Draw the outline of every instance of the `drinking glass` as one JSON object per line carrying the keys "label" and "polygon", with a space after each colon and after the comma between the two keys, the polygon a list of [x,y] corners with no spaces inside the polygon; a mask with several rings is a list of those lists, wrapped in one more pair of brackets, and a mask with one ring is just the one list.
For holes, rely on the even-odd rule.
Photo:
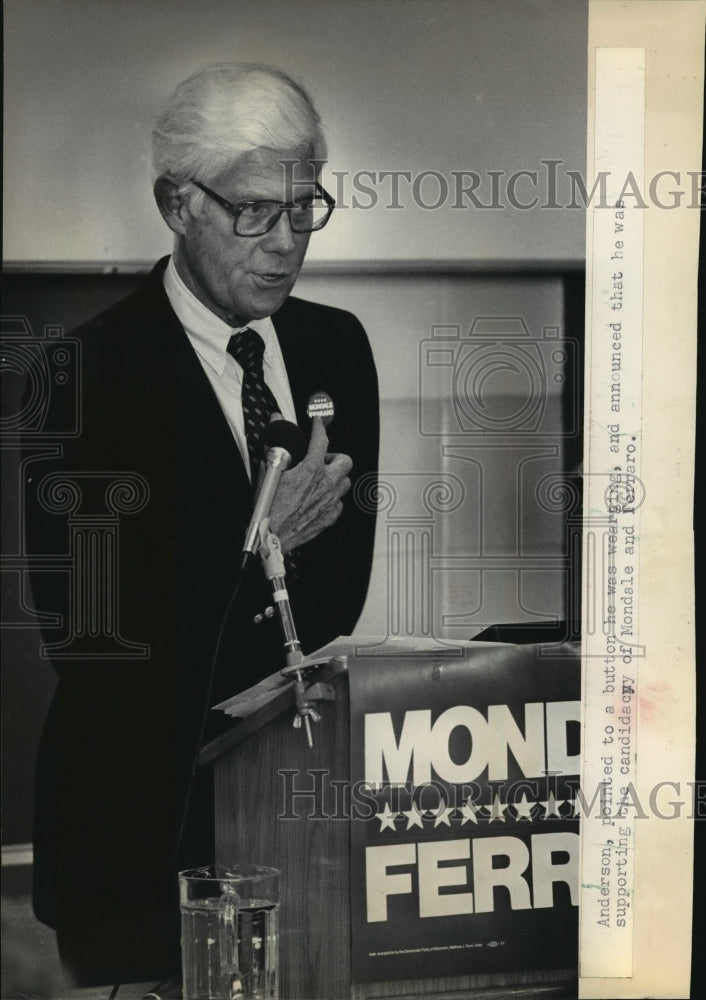
{"label": "drinking glass", "polygon": [[279,869],[248,864],[238,864],[231,867],[212,866],[179,872],[183,985],[183,1000],[277,1000],[279,971],[278,946]]}

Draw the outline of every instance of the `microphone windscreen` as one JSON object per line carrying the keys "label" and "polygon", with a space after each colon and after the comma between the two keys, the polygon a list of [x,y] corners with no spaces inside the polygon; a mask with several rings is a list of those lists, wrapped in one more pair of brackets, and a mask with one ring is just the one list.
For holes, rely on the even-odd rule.
{"label": "microphone windscreen", "polygon": [[262,436],[262,444],[265,451],[273,447],[280,447],[286,449],[291,456],[290,468],[298,464],[307,452],[307,442],[304,434],[298,426],[292,422],[284,420],[273,420],[264,430]]}

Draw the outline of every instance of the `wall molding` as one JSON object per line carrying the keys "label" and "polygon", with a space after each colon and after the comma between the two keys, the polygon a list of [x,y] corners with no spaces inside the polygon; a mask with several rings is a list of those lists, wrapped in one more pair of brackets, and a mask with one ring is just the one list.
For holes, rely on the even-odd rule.
{"label": "wall molding", "polygon": [[[420,275],[526,274],[553,274],[571,272],[583,272],[586,262],[582,259],[561,258],[547,259],[488,259],[479,260],[453,259],[443,260],[389,260],[311,261],[304,264],[301,276],[351,276],[372,274],[389,276]],[[155,261],[30,261],[18,260],[5,262],[3,270],[5,274],[12,274],[113,275],[147,274],[152,268]]]}

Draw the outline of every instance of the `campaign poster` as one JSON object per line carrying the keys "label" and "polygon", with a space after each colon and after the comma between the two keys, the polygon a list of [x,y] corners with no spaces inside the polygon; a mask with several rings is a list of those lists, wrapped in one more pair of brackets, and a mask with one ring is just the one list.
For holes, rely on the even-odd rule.
{"label": "campaign poster", "polygon": [[415,657],[359,657],[350,662],[352,815],[351,822],[352,972],[354,982],[404,980],[500,971],[567,968],[576,963],[579,841],[580,671],[578,647],[478,643],[468,650],[450,649],[447,655]]}

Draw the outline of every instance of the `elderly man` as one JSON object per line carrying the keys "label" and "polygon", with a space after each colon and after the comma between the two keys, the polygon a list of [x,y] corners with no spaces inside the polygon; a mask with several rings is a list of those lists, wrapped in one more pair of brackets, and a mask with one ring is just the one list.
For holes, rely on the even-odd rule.
{"label": "elderly man", "polygon": [[[354,627],[364,603],[372,559],[374,520],[355,504],[350,481],[376,472],[378,443],[377,379],[368,341],[358,321],[348,313],[290,297],[312,234],[328,222],[334,203],[318,182],[325,146],[318,116],[305,92],[284,74],[267,67],[225,63],[200,72],[176,88],[152,132],[156,201],[174,237],[174,254],[158,263],[141,288],[78,331],[83,353],[82,433],[66,445],[59,465],[42,469],[70,478],[130,472],[145,496],[140,510],[121,522],[119,620],[126,641],[121,657],[57,658],[58,689],[45,726],[38,762],[35,852],[35,908],[39,918],[57,928],[60,953],[80,985],[171,975],[179,969],[176,870],[212,860],[213,816],[208,776],[200,774],[187,795],[195,755],[223,722],[207,708],[285,665],[277,619],[254,623],[272,599],[259,564],[251,566],[235,603],[231,599],[257,481],[262,429],[275,410],[311,435],[305,459],[282,477],[270,520],[287,553],[293,550],[292,606],[305,652]],[[30,552],[60,551],[65,524],[30,489],[27,514]],[[33,580],[38,609],[64,613],[74,622],[79,598],[58,586],[60,573]],[[307,402],[320,390],[331,395],[336,413],[329,429],[307,417]],[[93,593],[92,600],[110,602],[111,594]]]}

